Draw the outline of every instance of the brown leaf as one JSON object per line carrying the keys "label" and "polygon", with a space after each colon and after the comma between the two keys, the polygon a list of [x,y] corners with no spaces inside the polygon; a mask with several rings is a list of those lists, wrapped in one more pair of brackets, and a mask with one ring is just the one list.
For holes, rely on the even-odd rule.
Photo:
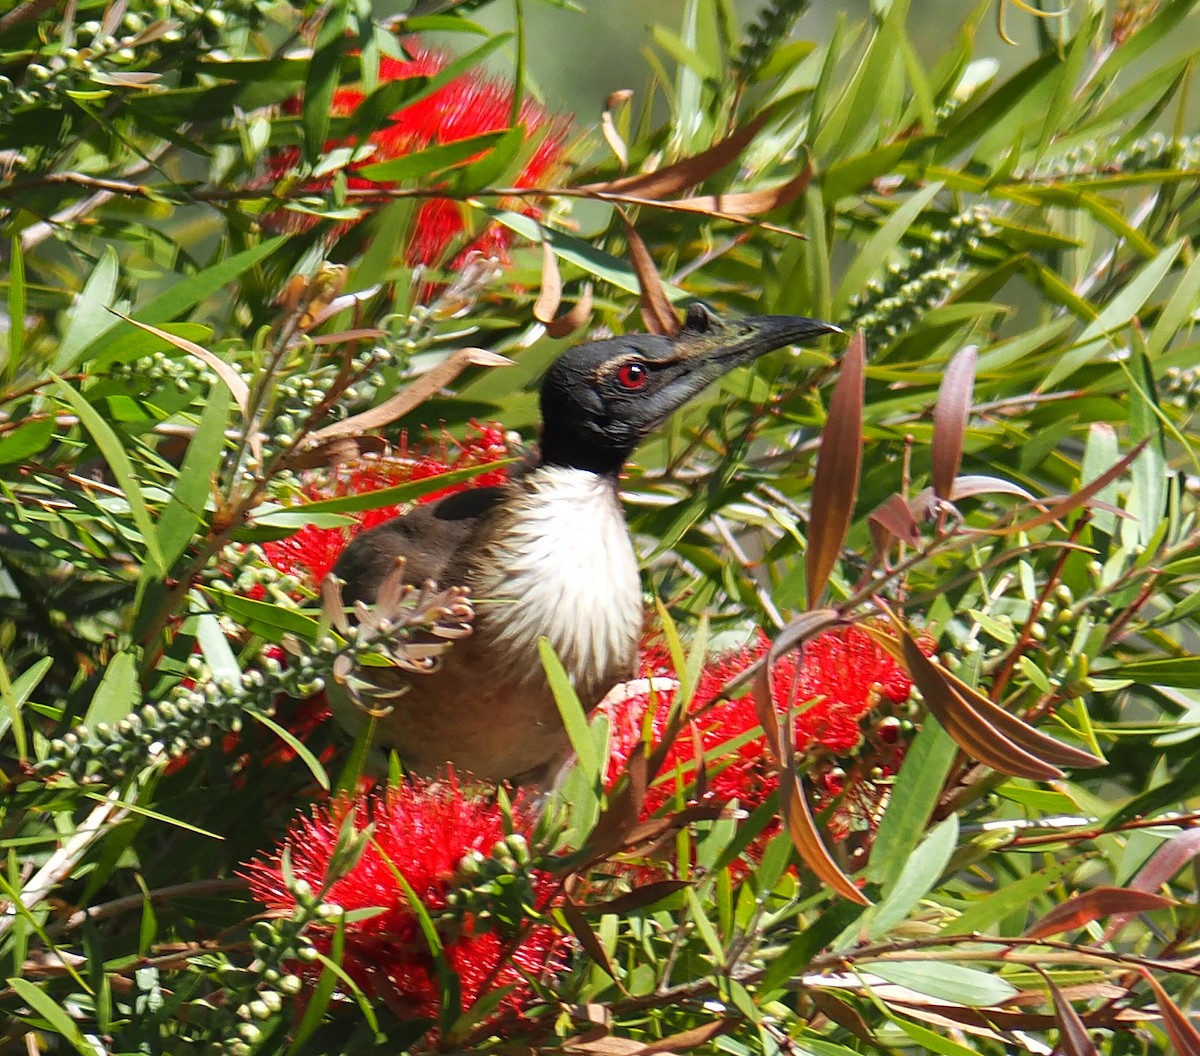
{"label": "brown leaf", "polygon": [[1176,904],[1173,900],[1153,893],[1109,886],[1099,886],[1083,893],[1073,896],[1051,910],[1025,931],[1025,938],[1036,939],[1083,927],[1094,920],[1117,913],[1128,912],[1138,913],[1168,907]]}
{"label": "brown leaf", "polygon": [[606,182],[586,185],[580,189],[605,193],[626,194],[654,200],[678,194],[687,188],[700,183],[736,159],[762,128],[770,115],[765,112],[706,150],[650,173],[633,175]]}
{"label": "brown leaf", "polygon": [[590,318],[593,306],[593,285],[589,282],[584,285],[580,298],[570,309],[561,316],[545,324],[546,331],[549,336],[556,339],[564,338],[585,326]]}
{"label": "brown leaf", "polygon": [[480,348],[467,347],[459,349],[384,402],[364,412],[316,431],[310,435],[310,442],[321,442],[340,437],[351,437],[387,425],[408,413],[435,395],[470,365],[492,367],[513,365],[508,358]]}
{"label": "brown leaf", "polygon": [[638,278],[641,291],[640,300],[641,313],[646,328],[650,333],[672,337],[680,331],[681,323],[670,303],[651,254],[624,211],[618,209],[623,220],[629,245],[631,260]]}
{"label": "brown leaf", "polygon": [[578,906],[568,897],[564,896],[559,906],[571,931],[589,957],[607,974],[615,981],[619,982],[606,952]]}
{"label": "brown leaf", "polygon": [[587,903],[578,907],[591,914],[606,913],[621,915],[652,905],[689,886],[689,881],[681,880],[662,880],[639,886],[629,892],[603,901]]}
{"label": "brown leaf", "polygon": [[[1129,885],[1131,889],[1153,892],[1166,883],[1185,865],[1200,852],[1200,828],[1193,828],[1179,832],[1160,846],[1138,872]],[[1113,915],[1104,933],[1104,941],[1109,941],[1137,914],[1129,913],[1119,913]]]}
{"label": "brown leaf", "polygon": [[214,353],[191,341],[160,329],[150,324],[141,322],[109,308],[112,313],[127,322],[166,341],[175,347],[197,357],[214,371],[221,380],[225,383],[244,418],[248,417],[249,391],[247,383],[233,367],[219,358]]}
{"label": "brown leaf", "polygon": [[1024,532],[1058,520],[1084,504],[1122,474],[1141,453],[1149,441],[1148,437],[1143,439],[1129,452],[1110,468],[1081,489],[1053,504],[1039,514],[1027,521],[1004,530],[1005,534]]}
{"label": "brown leaf", "polygon": [[813,171],[810,163],[799,174],[788,181],[775,187],[756,191],[725,194],[692,196],[687,198],[658,200],[626,194],[596,193],[597,198],[629,205],[643,205],[670,211],[694,212],[720,219],[726,219],[741,223],[749,222],[751,218],[789,203],[804,194],[811,182]]}
{"label": "brown leaf", "polygon": [[772,644],[764,663],[756,671],[752,686],[752,698],[760,724],[765,732],[769,749],[779,770],[781,815],[793,843],[801,857],[817,878],[843,897],[862,905],[870,905],[869,901],[843,871],[824,845],[809,808],[802,780],[795,766],[791,716],[781,715],[774,699],[772,671],[778,659],[817,634],[840,621],[838,614],[831,609],[819,609],[807,613],[791,623]]}
{"label": "brown leaf", "polygon": [[1082,1019],[1047,973],[1042,972],[1053,1002],[1056,1023],[1059,1031],[1058,1047],[1065,1056],[1099,1056],[1098,1050],[1092,1040]]}
{"label": "brown leaf", "polygon": [[543,325],[553,321],[562,299],[562,283],[556,256],[549,241],[542,240],[542,262],[541,289],[532,310],[534,318]]}
{"label": "brown leaf", "polygon": [[959,746],[972,757],[1000,772],[1033,780],[1054,780],[1064,776],[1060,769],[1037,758],[1004,736],[969,707],[958,694],[942,669],[925,656],[909,634],[901,631],[901,641],[904,663],[930,711]]}
{"label": "brown leaf", "polygon": [[628,89],[613,91],[607,98],[601,118],[601,129],[603,136],[619,162],[621,170],[625,171],[628,166],[628,152],[626,143],[617,130],[612,111],[618,106],[631,98],[633,93]]}
{"label": "brown leaf", "polygon": [[1167,992],[1149,970],[1143,968],[1142,973],[1155,993],[1157,1005],[1163,1021],[1163,1025],[1177,1056],[1200,1056],[1200,1033],[1194,1025],[1173,1001]]}
{"label": "brown leaf", "polygon": [[732,1019],[724,1019],[707,1023],[646,1044],[632,1056],[652,1056],[656,1054],[688,1052],[731,1030],[740,1021]]}
{"label": "brown leaf", "polygon": [[813,988],[807,991],[816,1008],[827,1018],[870,1045],[874,1045],[875,1039],[866,1021],[856,1009],[826,990]]}
{"label": "brown leaf", "polygon": [[966,427],[973,398],[977,347],[969,344],[955,354],[947,365],[934,409],[932,449],[932,477],[935,494],[941,499],[949,499],[960,467]]}
{"label": "brown leaf", "polygon": [[868,515],[868,525],[876,555],[882,559],[888,554],[893,538],[909,545],[917,545],[920,541],[920,533],[918,524],[909,503],[900,494],[893,494]]}
{"label": "brown leaf", "polygon": [[848,531],[857,495],[862,453],[862,415],[865,379],[865,338],[860,330],[851,340],[842,361],[839,378],[830,401],[827,421],[822,433],[813,485],[806,564],[808,605],[813,608],[823,593]]}

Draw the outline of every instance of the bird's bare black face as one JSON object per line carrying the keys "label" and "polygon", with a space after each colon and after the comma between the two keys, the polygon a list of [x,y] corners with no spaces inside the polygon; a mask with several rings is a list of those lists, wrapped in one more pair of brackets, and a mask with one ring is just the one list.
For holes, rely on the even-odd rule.
{"label": "bird's bare black face", "polygon": [[544,462],[614,473],[640,441],[656,429],[671,414],[728,371],[782,346],[841,331],[834,325],[808,318],[788,316],[757,316],[725,321],[697,303],[689,308],[683,329],[673,338],[637,333],[578,345],[564,352],[548,371],[541,392],[543,424],[542,452]]}

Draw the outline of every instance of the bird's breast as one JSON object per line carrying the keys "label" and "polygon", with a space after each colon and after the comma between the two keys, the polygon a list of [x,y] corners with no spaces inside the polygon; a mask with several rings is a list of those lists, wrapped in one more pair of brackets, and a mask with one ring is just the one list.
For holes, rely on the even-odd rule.
{"label": "bird's breast", "polygon": [[542,677],[536,642],[546,636],[588,707],[595,703],[612,684],[633,675],[642,623],[642,599],[637,564],[613,480],[584,470],[541,466],[514,484],[515,492],[490,530],[474,566],[471,585],[477,609],[476,634],[489,642],[489,653],[517,668],[515,674],[532,679]]}

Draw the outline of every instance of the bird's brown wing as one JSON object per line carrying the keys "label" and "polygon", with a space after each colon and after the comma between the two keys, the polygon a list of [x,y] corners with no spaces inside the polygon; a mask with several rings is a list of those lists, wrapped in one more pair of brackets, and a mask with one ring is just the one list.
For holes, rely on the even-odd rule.
{"label": "bird's brown wing", "polygon": [[417,586],[431,580],[443,588],[463,584],[472,539],[484,517],[501,499],[505,491],[502,486],[470,489],[447,497],[435,503],[418,507],[356,537],[338,559],[332,572],[344,581],[343,597],[348,605],[360,600],[367,604],[374,603],[381,583],[393,569],[397,557],[405,557],[404,581]]}

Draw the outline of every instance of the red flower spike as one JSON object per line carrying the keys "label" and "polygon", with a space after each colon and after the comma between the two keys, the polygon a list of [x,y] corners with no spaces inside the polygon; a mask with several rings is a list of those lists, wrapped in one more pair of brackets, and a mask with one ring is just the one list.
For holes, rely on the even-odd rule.
{"label": "red flower spike", "polygon": [[[344,924],[343,968],[359,987],[407,1018],[437,1017],[440,992],[431,953],[396,871],[403,876],[427,911],[436,916],[446,908],[464,857],[475,851],[487,855],[506,835],[501,808],[493,801],[467,795],[452,774],[446,781],[406,783],[381,795],[370,795],[314,809],[312,815],[294,822],[277,853],[247,864],[244,874],[255,897],[274,910],[293,911],[296,902],[283,881],[281,862],[284,846],[289,850],[295,877],[319,891],[324,886],[341,825],[348,814],[359,833],[373,824],[374,835],[353,869],[332,884],[325,901],[349,911],[378,908],[382,913]],[[470,916],[440,935],[448,964],[458,975],[465,1009],[490,989],[513,985],[500,1009],[519,1012],[531,991],[528,976],[537,976],[554,956],[560,941],[554,929],[544,925],[531,926],[515,944],[477,927]],[[518,832],[527,835],[533,824],[531,813],[519,798],[512,809]],[[535,874],[536,898],[547,903],[556,884],[548,874]],[[316,924],[312,930],[318,950],[328,953],[333,927]]]}
{"label": "red flower spike", "polygon": [[[808,643],[802,655],[794,652],[777,665],[774,675],[775,696],[783,708],[790,700],[795,707],[794,739],[797,750],[813,757],[814,784],[823,802],[844,796],[847,816],[834,818],[835,835],[848,835],[857,818],[873,819],[881,793],[873,783],[894,773],[906,746],[886,720],[864,728],[863,721],[874,711],[906,702],[913,686],[906,673],[862,631],[849,627],[825,633]],[[754,646],[709,663],[702,673],[691,705],[695,727],[707,760],[709,796],[724,800],[737,799],[743,808],[752,809],[764,801],[776,784],[751,696],[719,701],[720,687],[766,653],[769,644],[764,635]],[[643,692],[603,706],[612,726],[613,747],[608,773],[610,783],[615,783],[631,753],[639,747],[650,694]],[[659,774],[681,773],[690,780],[697,770],[695,739],[685,729],[670,746]],[[645,796],[644,815],[649,816],[667,804],[674,794],[674,781],[654,783]],[[663,649],[645,649],[641,671],[648,677],[671,674],[671,662]],[[673,692],[657,692],[652,727],[655,741],[662,737],[673,700]],[[770,826],[749,850],[752,858],[778,829]],[[869,759],[848,759],[870,734]]]}
{"label": "red flower spike", "polygon": [[[404,439],[397,454],[353,462],[325,476],[314,476],[305,487],[306,499],[315,500],[368,493],[453,471],[500,461],[511,454],[503,428],[495,423],[485,425],[472,421],[467,438],[460,443],[445,437],[440,451],[411,455]],[[351,528],[324,528],[308,525],[287,538],[264,544],[263,549],[269,563],[281,572],[295,576],[314,589],[332,568],[351,539],[360,532],[374,527],[398,515],[404,507],[392,505],[353,514],[356,524]],[[507,479],[507,469],[497,469],[480,474],[468,481],[437,490],[418,499],[419,504],[434,502],[443,497],[473,487],[497,486]],[[452,454],[448,449],[451,443],[458,447]]]}
{"label": "red flower spike", "polygon": [[[435,92],[392,113],[389,124],[368,137],[375,149],[371,156],[349,165],[348,187],[359,190],[390,190],[396,183],[373,181],[355,174],[364,167],[441,145],[509,128],[512,114],[512,88],[472,70],[447,83]],[[447,251],[467,234],[461,205],[449,199],[431,199],[418,206],[405,257],[409,265],[439,266],[445,263]],[[521,105],[519,119],[527,141],[539,136],[537,145],[513,183],[521,189],[542,186],[561,165],[571,120],[550,115],[540,104],[526,98]],[[433,76],[444,70],[452,58],[448,53],[423,47],[406,40],[407,60],[382,59],[378,78],[384,83]],[[474,252],[506,261],[513,234],[507,229],[493,225],[459,250],[449,267],[454,271]],[[289,176],[300,163],[299,149],[290,148],[274,153],[268,160],[268,172],[275,183]],[[266,224],[280,230],[309,230],[319,219],[306,214],[281,210],[267,216]],[[339,89],[334,95],[330,109],[334,117],[352,116],[367,96],[355,89]],[[318,195],[332,187],[332,177],[307,182],[305,192]],[[510,201],[504,205],[539,219],[541,211],[521,201]],[[325,145],[326,152],[344,144],[333,139]],[[293,101],[285,108],[299,113],[300,102]],[[347,224],[338,229],[339,235],[352,225]]]}

